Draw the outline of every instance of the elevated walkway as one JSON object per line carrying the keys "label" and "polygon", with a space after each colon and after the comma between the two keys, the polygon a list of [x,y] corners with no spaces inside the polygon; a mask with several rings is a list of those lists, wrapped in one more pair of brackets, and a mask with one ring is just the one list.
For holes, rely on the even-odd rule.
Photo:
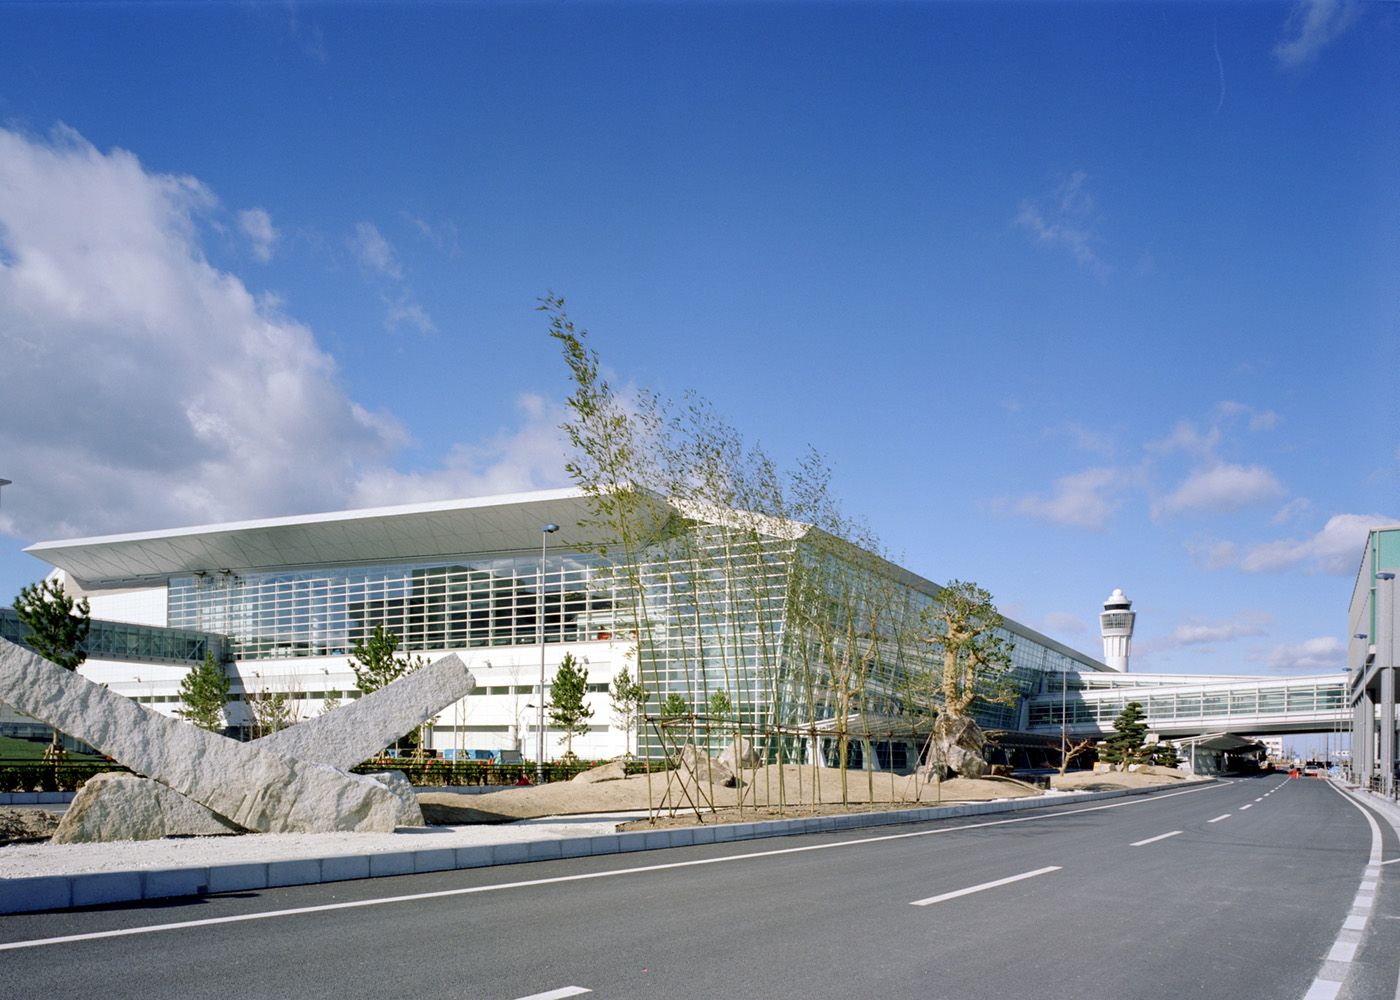
{"label": "elevated walkway", "polygon": [[1142,703],[1150,730],[1169,739],[1218,730],[1247,735],[1323,732],[1349,728],[1351,717],[1344,704],[1345,676],[1338,674],[1291,677],[1189,677],[1181,675],[1109,675],[1067,674],[1062,691],[1053,690],[1055,678],[1046,679],[1047,689],[1026,699],[1026,728],[1032,732],[1059,734],[1065,717],[1071,734],[1083,736],[1105,735],[1129,700]]}

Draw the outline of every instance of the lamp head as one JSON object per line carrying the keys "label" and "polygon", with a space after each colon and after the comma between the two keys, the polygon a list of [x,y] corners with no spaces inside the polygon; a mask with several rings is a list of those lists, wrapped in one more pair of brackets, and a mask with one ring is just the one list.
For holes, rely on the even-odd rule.
{"label": "lamp head", "polygon": [[557,532],[560,527],[558,524],[548,523],[541,527],[542,532],[551,534]]}

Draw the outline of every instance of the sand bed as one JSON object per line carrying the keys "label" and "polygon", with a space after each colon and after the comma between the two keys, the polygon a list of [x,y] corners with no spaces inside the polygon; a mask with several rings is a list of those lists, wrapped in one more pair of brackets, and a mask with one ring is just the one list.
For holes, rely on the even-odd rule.
{"label": "sand bed", "polygon": [[[793,765],[772,765],[743,772],[745,787],[740,789],[704,784],[697,789],[692,781],[683,788],[679,780],[661,773],[595,783],[562,782],[477,795],[423,792],[419,797],[427,821],[435,823],[499,823],[539,817],[626,810],[659,810],[663,815],[688,813],[693,823],[696,809],[738,810],[741,793],[746,810],[776,811],[780,803],[788,816],[844,810],[840,770]],[[1011,779],[955,779],[936,785],[911,775],[902,776],[876,772],[848,771],[844,799],[852,808],[864,804],[909,806],[1012,798],[1040,794],[1036,787]]]}

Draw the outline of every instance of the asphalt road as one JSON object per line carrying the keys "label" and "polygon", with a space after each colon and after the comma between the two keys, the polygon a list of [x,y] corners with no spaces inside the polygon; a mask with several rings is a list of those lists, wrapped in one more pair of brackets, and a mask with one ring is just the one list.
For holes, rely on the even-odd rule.
{"label": "asphalt road", "polygon": [[[1189,997],[1277,1000],[1307,996],[1354,903],[1372,848],[1372,829],[1362,812],[1325,783],[1272,776],[1195,787],[1181,792],[1014,815],[617,856],[264,891],[189,901],[0,917],[0,945],[76,935],[93,937],[0,950],[0,991],[13,998],[437,997],[448,998],[845,998],[1150,1000]],[[1340,999],[1395,998],[1400,935],[1400,868],[1383,866],[1374,906]],[[1400,860],[1394,830],[1381,820],[1383,858]]]}

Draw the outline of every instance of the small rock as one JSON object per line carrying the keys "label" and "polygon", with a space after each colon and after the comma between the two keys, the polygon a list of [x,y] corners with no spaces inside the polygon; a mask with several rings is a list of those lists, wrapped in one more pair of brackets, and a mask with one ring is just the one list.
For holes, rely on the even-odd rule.
{"label": "small rock", "polygon": [[742,737],[736,736],[720,754],[718,758],[719,763],[736,773],[740,770],[745,768],[752,769],[760,766],[761,761],[748,740]]}

